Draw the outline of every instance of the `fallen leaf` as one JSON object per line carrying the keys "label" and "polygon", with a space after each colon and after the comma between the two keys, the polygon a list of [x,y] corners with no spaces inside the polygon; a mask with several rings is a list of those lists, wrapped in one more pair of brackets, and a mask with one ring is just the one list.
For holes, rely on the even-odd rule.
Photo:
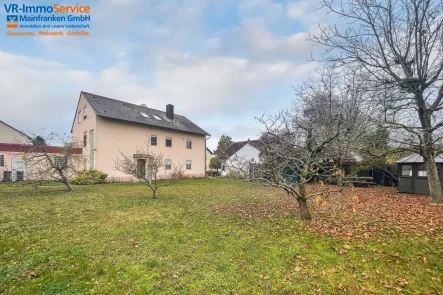
{"label": "fallen leaf", "polygon": [[38,274],[35,272],[28,270],[27,270],[23,272],[18,275],[17,275],[16,279],[18,280],[22,280],[27,278],[31,278],[30,279],[38,277]]}

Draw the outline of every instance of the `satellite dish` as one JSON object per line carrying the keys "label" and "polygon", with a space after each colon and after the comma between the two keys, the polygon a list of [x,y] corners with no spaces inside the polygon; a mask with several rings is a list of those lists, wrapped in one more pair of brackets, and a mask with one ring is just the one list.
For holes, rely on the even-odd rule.
{"label": "satellite dish", "polygon": [[142,104],[139,106],[146,107],[147,107],[147,105],[143,103],[144,104]]}

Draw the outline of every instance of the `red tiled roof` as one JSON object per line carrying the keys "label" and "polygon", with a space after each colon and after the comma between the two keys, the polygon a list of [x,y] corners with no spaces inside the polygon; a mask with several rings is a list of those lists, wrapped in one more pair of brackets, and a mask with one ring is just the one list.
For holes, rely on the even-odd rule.
{"label": "red tiled roof", "polygon": [[[35,147],[31,145],[16,144],[4,143],[0,143],[0,152],[29,152],[34,151]],[[63,153],[63,147],[49,146],[45,146],[44,148],[47,153],[50,153],[59,154]],[[72,152],[74,154],[82,154],[82,149],[80,148],[74,148]]]}

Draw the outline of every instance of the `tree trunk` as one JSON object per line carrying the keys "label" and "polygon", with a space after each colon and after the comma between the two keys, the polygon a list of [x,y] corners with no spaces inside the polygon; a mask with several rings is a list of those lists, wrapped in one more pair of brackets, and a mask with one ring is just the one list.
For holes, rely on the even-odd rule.
{"label": "tree trunk", "polygon": [[424,159],[425,161],[427,175],[430,194],[430,196],[433,202],[438,203],[443,203],[443,194],[439,176],[436,164],[434,158],[430,157]]}
{"label": "tree trunk", "polygon": [[307,205],[306,190],[305,178],[298,184],[299,190],[299,195],[301,195],[297,197],[297,200],[299,204],[300,214],[302,220],[311,220],[311,218],[312,218]]}
{"label": "tree trunk", "polygon": [[155,199],[157,198],[156,195],[156,189],[153,189],[152,192],[154,200]]}
{"label": "tree trunk", "polygon": [[65,175],[64,176],[63,172],[59,171],[59,174],[61,178],[61,182],[65,184],[65,185],[69,191],[73,191],[73,189]]}
{"label": "tree trunk", "polygon": [[432,127],[432,112],[426,108],[425,100],[422,93],[417,93],[415,97],[417,106],[418,106],[417,110],[421,124],[422,128],[423,139],[423,143],[424,147],[421,155],[422,155],[425,162],[428,181],[428,185],[432,201],[438,203],[443,203],[443,194],[435,160],[435,156],[437,156],[435,153],[434,140],[431,127]]}
{"label": "tree trunk", "polygon": [[307,199],[305,198],[298,198],[297,200],[299,204],[300,214],[302,220],[311,220],[311,218],[312,218],[307,205]]}

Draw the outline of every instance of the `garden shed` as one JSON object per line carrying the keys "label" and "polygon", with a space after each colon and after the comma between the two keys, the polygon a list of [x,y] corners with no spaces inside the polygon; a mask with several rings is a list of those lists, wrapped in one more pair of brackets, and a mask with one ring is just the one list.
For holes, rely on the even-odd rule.
{"label": "garden shed", "polygon": [[[417,194],[429,195],[429,189],[426,168],[424,162],[423,157],[417,154],[412,154],[395,162],[398,166],[398,174],[399,178],[398,187],[399,192]],[[442,182],[443,164],[443,155],[438,155],[435,160],[437,166],[440,182]]]}

